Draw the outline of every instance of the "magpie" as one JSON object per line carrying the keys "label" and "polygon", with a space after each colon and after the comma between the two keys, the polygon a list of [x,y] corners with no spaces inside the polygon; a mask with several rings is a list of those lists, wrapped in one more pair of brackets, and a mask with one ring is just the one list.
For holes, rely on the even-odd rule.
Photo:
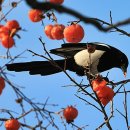
{"label": "magpie", "polygon": [[50,50],[50,53],[63,57],[63,58],[58,60],[42,61],[33,61],[29,62],[17,63],[8,64],[6,65],[8,70],[11,71],[21,72],[22,71],[29,71],[30,75],[40,74],[40,75],[44,76],[53,74],[68,70],[74,72],[78,75],[80,76],[84,76],[86,73],[84,72],[92,73],[90,74],[95,75],[113,68],[119,68],[123,71],[124,75],[126,75],[128,64],[128,59],[126,55],[122,52],[116,48],[111,46],[107,44],[96,42],[92,42],[88,43],[77,43],[79,44],[73,43],[66,43],[61,45],[61,48],[58,48]]}

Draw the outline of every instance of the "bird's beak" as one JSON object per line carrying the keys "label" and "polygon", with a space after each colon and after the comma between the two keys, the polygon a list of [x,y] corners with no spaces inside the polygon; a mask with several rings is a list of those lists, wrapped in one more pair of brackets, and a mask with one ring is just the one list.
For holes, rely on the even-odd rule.
{"label": "bird's beak", "polygon": [[127,72],[124,72],[124,76],[126,79]]}
{"label": "bird's beak", "polygon": [[123,64],[121,67],[121,68],[123,72],[125,78],[126,78],[127,72],[127,70]]}

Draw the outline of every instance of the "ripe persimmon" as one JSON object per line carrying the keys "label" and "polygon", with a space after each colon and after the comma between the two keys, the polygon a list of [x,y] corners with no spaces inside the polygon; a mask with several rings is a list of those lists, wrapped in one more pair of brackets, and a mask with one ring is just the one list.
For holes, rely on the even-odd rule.
{"label": "ripe persimmon", "polygon": [[17,22],[19,21],[14,20],[10,20],[6,22],[5,26],[11,30],[14,29],[18,30],[20,27],[19,23]]}
{"label": "ripe persimmon", "polygon": [[41,10],[35,9],[31,9],[31,11],[30,9],[28,13],[29,19],[33,22],[38,22],[42,20],[43,18],[43,11]]}
{"label": "ripe persimmon", "polygon": [[9,49],[9,48],[13,47],[14,43],[14,39],[8,35],[3,35],[1,39],[1,43],[4,47]]}
{"label": "ripe persimmon", "polygon": [[114,93],[113,89],[107,86],[104,86],[103,88],[96,92],[98,97],[99,97],[99,98],[101,102],[104,106],[107,105],[108,102],[113,99],[114,95]]}
{"label": "ripe persimmon", "polygon": [[63,32],[65,28],[65,26],[61,24],[56,24],[56,26],[55,24],[51,30],[51,34],[53,38],[53,39],[60,40],[64,38]]}
{"label": "ripe persimmon", "polygon": [[6,130],[18,130],[20,128],[20,124],[17,119],[10,119],[5,122],[5,126]]}
{"label": "ripe persimmon", "polygon": [[104,87],[105,85],[106,87],[107,82],[103,79],[98,77],[91,82],[91,83],[94,91],[98,91]]}
{"label": "ripe persimmon", "polygon": [[72,24],[72,25],[65,27],[64,32],[64,37],[66,40],[67,41],[73,43],[77,43],[81,41],[83,39],[84,35],[84,30],[81,25],[77,24]]}
{"label": "ripe persimmon", "polygon": [[3,27],[0,27],[0,37],[1,39],[3,34],[6,35],[10,35],[10,31],[8,27],[5,26],[1,26]]}
{"label": "ripe persimmon", "polygon": [[44,31],[47,37],[51,39],[54,39],[51,34],[51,31],[53,27],[54,26],[50,24],[50,25],[45,26]]}
{"label": "ripe persimmon", "polygon": [[100,102],[105,106],[111,101],[106,97],[107,98],[100,98]]}
{"label": "ripe persimmon", "polygon": [[108,96],[111,100],[112,99],[114,95],[114,93],[113,89],[107,86],[104,86],[103,88],[98,91],[97,92],[98,97],[103,98]]}
{"label": "ripe persimmon", "polygon": [[51,3],[57,4],[61,4],[65,1],[63,0],[50,0]]}
{"label": "ripe persimmon", "polygon": [[78,111],[75,107],[71,106],[69,106],[63,110],[63,115],[66,120],[67,123],[70,123],[74,121],[74,120],[78,115]]}

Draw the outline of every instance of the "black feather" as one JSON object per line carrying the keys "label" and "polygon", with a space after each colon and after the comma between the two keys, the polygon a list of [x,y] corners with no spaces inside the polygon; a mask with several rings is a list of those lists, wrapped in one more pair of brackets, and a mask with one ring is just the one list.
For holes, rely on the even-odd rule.
{"label": "black feather", "polygon": [[[47,75],[56,73],[61,72],[64,66],[64,60],[56,60],[55,62],[43,61],[38,61],[28,62],[20,63],[8,64],[6,65],[8,70],[13,71],[19,72],[24,71],[30,71],[28,72],[32,75],[36,74]],[[56,66],[60,66],[61,68],[61,69],[58,67]]]}

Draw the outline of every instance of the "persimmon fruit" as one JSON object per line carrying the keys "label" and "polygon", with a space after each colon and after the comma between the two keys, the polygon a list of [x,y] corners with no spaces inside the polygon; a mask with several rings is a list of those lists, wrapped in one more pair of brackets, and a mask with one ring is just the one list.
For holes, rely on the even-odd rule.
{"label": "persimmon fruit", "polygon": [[104,87],[105,85],[106,87],[107,82],[103,79],[99,77],[98,77],[91,82],[91,83],[94,91],[98,91]]}
{"label": "persimmon fruit", "polygon": [[8,27],[4,26],[0,27],[0,38],[2,38],[3,34],[6,35],[10,35],[10,31]]}
{"label": "persimmon fruit", "polygon": [[71,106],[69,106],[63,110],[63,115],[66,120],[67,123],[70,123],[74,121],[74,120],[78,115],[78,111],[75,107]]}
{"label": "persimmon fruit", "polygon": [[107,98],[101,98],[100,101],[105,107],[110,101],[109,98],[105,97]]}
{"label": "persimmon fruit", "polygon": [[10,119],[5,122],[5,126],[6,130],[18,130],[20,128],[20,124],[17,119]]}
{"label": "persimmon fruit", "polygon": [[113,97],[114,96],[114,92],[113,89],[107,86],[104,86],[103,88],[98,91],[97,92],[98,97],[102,98],[109,97],[110,101]]}
{"label": "persimmon fruit", "polygon": [[42,20],[43,18],[43,11],[41,10],[35,9],[31,9],[31,11],[30,9],[28,13],[29,19],[33,22],[38,22]]}
{"label": "persimmon fruit", "polygon": [[53,27],[54,26],[50,24],[50,25],[45,26],[44,31],[47,37],[51,39],[55,39],[52,37],[51,31]]}
{"label": "persimmon fruit", "polygon": [[109,101],[113,99],[114,95],[114,93],[113,89],[107,86],[104,86],[103,88],[96,92],[98,97],[103,105],[106,106]]}
{"label": "persimmon fruit", "polygon": [[10,48],[14,46],[14,39],[8,35],[3,35],[1,39],[1,43],[3,46],[4,47],[9,49]]}
{"label": "persimmon fruit", "polygon": [[51,36],[54,38],[52,39],[60,40],[64,38],[63,31],[64,33],[65,26],[61,24],[56,24],[56,26],[55,24],[51,30]]}
{"label": "persimmon fruit", "polygon": [[10,20],[6,22],[5,26],[11,30],[14,29],[18,30],[20,27],[19,23],[17,22],[19,21],[14,20]]}
{"label": "persimmon fruit", "polygon": [[77,24],[74,24],[70,25],[66,27],[65,26],[64,33],[64,37],[66,40],[67,41],[73,43],[77,43],[81,41],[83,39],[84,35],[84,30],[81,25]]}

